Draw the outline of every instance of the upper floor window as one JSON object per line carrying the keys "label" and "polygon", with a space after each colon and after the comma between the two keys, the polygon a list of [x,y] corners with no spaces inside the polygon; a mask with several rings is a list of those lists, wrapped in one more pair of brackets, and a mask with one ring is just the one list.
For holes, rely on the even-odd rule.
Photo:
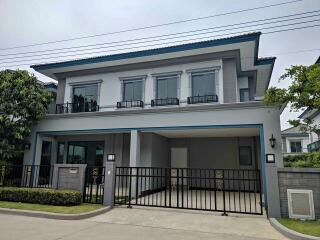
{"label": "upper floor window", "polygon": [[156,77],[156,98],[158,99],[162,99],[177,98],[178,93],[177,92],[177,86],[178,76],[165,76],[161,77]]}
{"label": "upper floor window", "polygon": [[240,102],[243,102],[250,101],[250,93],[249,88],[241,88],[240,91]]}
{"label": "upper floor window", "polygon": [[302,147],[301,140],[293,140],[295,141],[290,141],[290,149],[292,153],[298,153],[302,152]]}
{"label": "upper floor window", "polygon": [[192,92],[192,96],[198,96],[213,95],[217,95],[216,83],[215,78],[215,72],[213,71],[207,71],[209,72],[191,73],[191,82]]}
{"label": "upper floor window", "polygon": [[97,84],[93,84],[93,85],[74,86],[73,89],[73,102],[84,102],[97,101],[98,95],[98,86]]}
{"label": "upper floor window", "polygon": [[133,80],[127,80],[123,82],[123,101],[136,101],[138,100],[142,101],[143,99],[143,79],[135,79]]}

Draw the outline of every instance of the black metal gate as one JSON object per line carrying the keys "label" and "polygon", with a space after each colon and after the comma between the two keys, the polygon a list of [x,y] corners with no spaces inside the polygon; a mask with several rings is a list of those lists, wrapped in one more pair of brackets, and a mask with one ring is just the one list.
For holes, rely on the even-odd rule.
{"label": "black metal gate", "polygon": [[211,211],[215,211],[225,213],[238,213],[263,215],[261,188],[260,171],[256,170],[232,169],[205,169],[183,168],[163,168],[141,167],[117,167],[116,172],[114,200],[115,204],[120,204],[129,206],[134,205],[155,207],[176,208]]}
{"label": "black metal gate", "polygon": [[97,166],[87,166],[86,169],[85,177],[85,181],[83,193],[83,202],[88,203],[92,203],[103,204],[104,189],[105,171],[105,167]]}

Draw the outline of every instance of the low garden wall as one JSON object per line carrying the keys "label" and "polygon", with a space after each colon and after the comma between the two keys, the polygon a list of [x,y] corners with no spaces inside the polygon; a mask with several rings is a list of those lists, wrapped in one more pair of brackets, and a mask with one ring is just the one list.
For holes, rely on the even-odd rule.
{"label": "low garden wall", "polygon": [[278,168],[279,187],[280,195],[280,199],[281,215],[286,218],[289,216],[288,212],[288,208],[287,189],[298,189],[313,190],[313,196],[315,211],[316,219],[320,219],[320,168]]}

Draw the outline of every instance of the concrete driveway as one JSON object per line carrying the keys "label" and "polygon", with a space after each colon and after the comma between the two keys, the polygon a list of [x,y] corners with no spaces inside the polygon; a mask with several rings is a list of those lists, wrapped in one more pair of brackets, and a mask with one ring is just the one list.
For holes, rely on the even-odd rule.
{"label": "concrete driveway", "polygon": [[116,208],[107,213],[90,219],[71,221],[42,219],[18,216],[0,215],[0,240],[20,239],[29,240],[52,240],[61,239],[65,240],[84,239],[122,239],[181,239],[185,240],[192,239],[224,239],[228,240],[261,239],[286,239],[282,235],[272,228],[268,221],[265,217],[257,216],[234,216],[223,217],[218,214],[206,212],[189,211],[165,209],[136,208],[131,209],[123,208]]}

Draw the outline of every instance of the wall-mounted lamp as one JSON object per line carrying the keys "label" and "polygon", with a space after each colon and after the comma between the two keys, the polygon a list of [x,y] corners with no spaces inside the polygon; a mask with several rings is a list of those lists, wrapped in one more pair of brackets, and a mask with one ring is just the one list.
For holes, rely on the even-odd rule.
{"label": "wall-mounted lamp", "polygon": [[115,160],[115,156],[116,158],[115,154],[107,154],[107,161],[114,162]]}
{"label": "wall-mounted lamp", "polygon": [[276,139],[274,138],[273,133],[270,139],[269,139],[271,147],[274,148],[276,143]]}
{"label": "wall-mounted lamp", "polygon": [[25,140],[23,140],[22,143],[23,149],[26,150],[30,150],[31,146],[31,143],[29,141]]}

